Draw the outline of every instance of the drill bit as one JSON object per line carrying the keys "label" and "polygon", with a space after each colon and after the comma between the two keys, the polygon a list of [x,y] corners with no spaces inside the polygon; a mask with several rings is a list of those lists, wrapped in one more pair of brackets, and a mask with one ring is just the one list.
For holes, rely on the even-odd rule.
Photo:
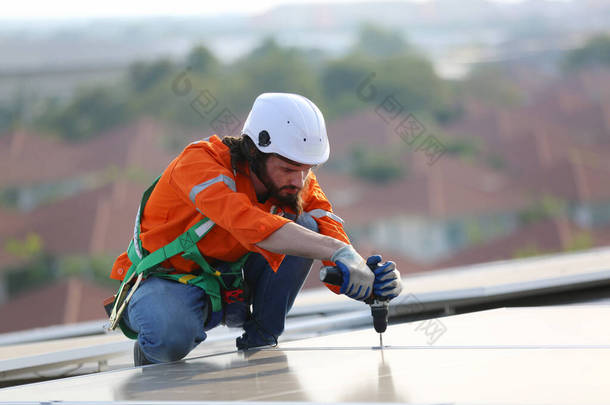
{"label": "drill bit", "polygon": [[383,340],[382,338],[383,334],[381,333],[379,333],[380,345],[380,349],[384,348],[383,347]]}

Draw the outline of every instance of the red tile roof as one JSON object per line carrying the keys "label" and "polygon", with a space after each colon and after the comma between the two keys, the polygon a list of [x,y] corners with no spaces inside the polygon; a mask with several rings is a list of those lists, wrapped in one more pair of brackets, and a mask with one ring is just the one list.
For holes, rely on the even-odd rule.
{"label": "red tile roof", "polygon": [[10,332],[27,329],[56,325],[68,324],[106,318],[102,305],[102,301],[113,294],[113,290],[96,285],[88,281],[71,278],[35,290],[26,292],[0,306],[0,333]]}
{"label": "red tile roof", "polygon": [[142,194],[149,185],[149,184],[121,181],[113,184],[109,192],[103,195],[98,201],[95,217],[90,230],[90,234],[89,253],[120,253],[126,250],[133,232],[133,228],[136,214],[141,200]]}
{"label": "red tile roof", "polygon": [[[141,193],[147,188],[146,183],[120,182],[87,191],[57,202],[39,207],[28,213],[13,213],[10,221],[0,226],[0,239],[5,240],[12,238],[23,239],[30,233],[36,233],[42,238],[44,248],[52,253],[61,254],[105,253],[118,254],[126,249],[133,229],[133,225],[141,197]],[[14,262],[16,258],[12,258],[4,252],[0,257],[0,264]],[[5,214],[0,213],[0,218]]]}
{"label": "red tile roof", "polygon": [[524,185],[533,190],[544,193],[551,194],[565,200],[576,202],[600,202],[610,200],[610,187],[608,187],[608,179],[610,172],[608,161],[589,157],[583,153],[575,151],[570,156],[556,162],[538,171],[532,172],[522,178]]}
{"label": "red tile roof", "polygon": [[610,143],[607,136],[610,131],[610,95],[610,73],[606,71],[588,72],[561,78],[550,82],[541,90],[537,90],[526,104],[513,108],[501,108],[474,102],[468,102],[466,110],[467,114],[460,120],[451,124],[447,129],[452,133],[481,137],[490,145],[498,145],[525,135],[531,135],[545,130],[553,139],[558,135],[571,138],[578,143]]}
{"label": "red tile roof", "polygon": [[510,235],[503,237],[468,248],[455,254],[450,258],[433,264],[434,268],[444,268],[492,261],[514,259],[517,252],[532,248],[541,253],[561,252],[568,248],[578,234],[583,231],[591,233],[592,241],[595,246],[604,246],[610,242],[610,227],[592,231],[583,229],[566,219],[556,219],[554,220],[542,221],[520,228]]}
{"label": "red tile roof", "polygon": [[108,131],[87,142],[69,143],[22,131],[18,131],[2,138],[3,146],[0,150],[0,185],[10,185],[21,186],[72,178],[81,174],[99,171],[112,167],[123,168],[135,168],[158,173],[175,157],[162,145],[163,137],[169,130],[164,126],[150,118],[143,118],[133,123]]}
{"label": "red tile roof", "polygon": [[349,152],[356,145],[364,145],[376,147],[403,144],[402,140],[393,130],[398,123],[399,119],[391,124],[386,123],[372,108],[355,112],[345,117],[329,122],[327,130],[329,139],[331,154],[331,159],[342,156]]}
{"label": "red tile roof", "polygon": [[610,96],[603,90],[610,90],[610,72],[590,72],[571,76],[559,83],[554,81],[542,91],[537,93],[527,105],[511,109],[500,109],[475,103],[471,105],[466,116],[447,129],[456,136],[469,135],[483,139],[491,152],[501,156],[508,164],[508,172],[515,176],[523,187],[538,192],[548,192],[572,201],[600,201],[610,199],[610,192],[606,179],[610,171]]}
{"label": "red tile roof", "polygon": [[515,180],[508,176],[480,166],[476,166],[449,156],[444,156],[431,166],[427,165],[425,156],[415,153],[409,157],[413,164],[413,169],[405,178],[382,184],[363,181],[344,174],[338,174],[322,168],[318,170],[318,179],[338,215],[351,223],[367,223],[380,218],[386,218],[398,215],[414,215],[444,218],[477,213],[509,212],[517,211],[529,205],[530,201],[528,194]]}

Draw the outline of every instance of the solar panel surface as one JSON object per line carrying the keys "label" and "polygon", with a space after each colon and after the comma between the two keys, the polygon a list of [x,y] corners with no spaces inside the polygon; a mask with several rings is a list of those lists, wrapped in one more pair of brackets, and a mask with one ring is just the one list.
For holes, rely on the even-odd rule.
{"label": "solar panel surface", "polygon": [[603,403],[610,395],[607,377],[610,373],[610,328],[599,321],[610,317],[610,307],[606,305],[575,305],[567,306],[499,309],[389,326],[384,338],[387,346],[379,350],[377,335],[371,328],[284,343],[280,347],[243,353],[232,351],[188,359],[180,362],[120,370],[0,390],[0,401],[78,401],[89,400],[114,402],[135,401],[142,403],[157,401],[238,401],[376,402],[500,404],[510,403],[523,404],[586,404]]}

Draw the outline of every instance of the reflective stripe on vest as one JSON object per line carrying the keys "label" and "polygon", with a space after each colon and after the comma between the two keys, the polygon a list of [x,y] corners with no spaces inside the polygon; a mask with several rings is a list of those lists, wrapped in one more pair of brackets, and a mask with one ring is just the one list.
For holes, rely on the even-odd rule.
{"label": "reflective stripe on vest", "polygon": [[196,204],[196,196],[201,192],[210,186],[219,182],[224,182],[232,191],[236,192],[236,186],[235,181],[231,178],[222,174],[218,176],[193,187],[189,193],[189,197],[193,204]]}
{"label": "reflective stripe on vest", "polygon": [[319,218],[326,216],[342,224],[344,224],[344,220],[332,212],[321,209],[313,209],[315,210],[307,211],[308,215],[309,213],[312,217]]}

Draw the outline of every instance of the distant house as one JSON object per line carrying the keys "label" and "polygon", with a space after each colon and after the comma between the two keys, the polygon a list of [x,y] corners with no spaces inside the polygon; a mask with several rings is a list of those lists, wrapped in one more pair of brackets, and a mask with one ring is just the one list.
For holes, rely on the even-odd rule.
{"label": "distant house", "polygon": [[142,193],[150,181],[162,171],[175,155],[165,147],[168,129],[151,118],[143,118],[127,126],[116,128],[85,142],[69,143],[42,135],[19,131],[0,137],[0,195],[2,199],[0,206],[0,304],[7,298],[3,274],[7,267],[23,263],[25,259],[14,254],[6,246],[13,241],[23,241],[31,235],[39,237],[46,252],[58,255],[89,254],[100,253],[117,254],[126,248]]}
{"label": "distant house", "polygon": [[95,189],[85,191],[57,202],[38,207],[27,213],[13,212],[11,226],[7,223],[0,225],[0,236],[4,242],[12,238],[22,240],[32,233],[39,235],[46,251],[57,254],[77,254],[116,253],[126,248],[133,228],[133,223],[145,185],[126,181],[119,181]]}
{"label": "distant house", "polygon": [[338,214],[345,217],[350,236],[357,242],[362,242],[405,255],[421,263],[430,263],[445,258],[482,238],[491,238],[511,233],[518,225],[518,212],[528,205],[529,199],[525,190],[508,176],[480,165],[466,163],[447,154],[430,166],[424,153],[405,148],[405,143],[395,131],[395,126],[388,123],[374,110],[367,110],[330,123],[329,130],[333,159],[348,163],[354,157],[349,153],[354,145],[364,145],[370,149],[384,147],[388,150],[405,150],[401,158],[410,171],[405,178],[381,184],[373,182],[368,182],[329,170],[321,171],[319,177],[321,184],[333,203]]}
{"label": "distant house", "polygon": [[585,245],[580,248],[585,248],[607,244],[609,240],[610,226],[601,232],[591,233],[568,220],[562,219],[556,219],[538,222],[523,227],[508,235],[494,240],[480,243],[457,253],[450,258],[433,264],[437,268],[446,268],[500,260],[509,260],[514,258],[540,254],[547,254],[577,248],[579,242],[578,238],[585,234],[590,236],[590,242],[592,246]]}
{"label": "distant house", "polygon": [[471,165],[450,157],[444,157],[432,166],[427,166],[424,157],[415,155],[410,157],[421,166],[404,179],[384,184],[370,183],[326,171],[319,173],[319,181],[333,204],[337,214],[345,219],[348,232],[356,243],[364,243],[409,257],[422,264],[431,263],[448,257],[456,252],[482,240],[509,234],[517,228],[519,212],[529,204],[528,195],[515,181],[491,170]]}
{"label": "distant house", "polygon": [[[407,148],[393,125],[371,108],[328,123],[332,160],[317,170],[318,178],[336,213],[345,219],[347,232],[354,243],[391,257],[399,257],[411,269],[423,270],[468,254],[479,255],[478,247],[497,242],[499,248],[510,246],[511,235],[518,235],[514,241],[567,228],[557,223],[540,232],[535,224],[521,229],[520,214],[542,195],[551,195],[567,202],[570,227],[594,228],[596,244],[610,222],[610,189],[607,185],[610,172],[610,142],[604,140],[610,132],[610,99],[602,92],[591,98],[596,89],[586,76],[557,89],[550,88],[537,95],[527,106],[511,109],[501,109],[483,104],[469,104],[465,116],[445,129],[456,138],[466,135],[483,139],[487,152],[501,157],[506,166],[498,171],[478,161],[468,162],[447,154],[430,166],[424,152]],[[23,238],[33,231],[42,238],[46,249],[56,254],[93,253],[121,253],[126,247],[142,192],[154,176],[162,171],[175,154],[163,147],[170,130],[150,118],[145,118],[82,143],[68,144],[20,132],[0,138],[0,186],[17,190],[19,203],[30,210],[26,213],[0,210],[0,238]],[[354,160],[354,145],[380,150],[401,152],[398,158],[409,170],[405,177],[385,183],[371,182],[356,178],[340,170]],[[1,251],[0,268],[19,259]],[[39,201],[64,193],[52,203],[41,205]],[[480,259],[497,260],[497,255],[484,255]],[[205,137],[211,134],[191,134],[191,138]]]}
{"label": "distant house", "polygon": [[27,329],[97,320],[107,318],[102,305],[103,300],[113,294],[113,290],[100,287],[84,280],[71,278],[24,293],[0,306],[0,333],[4,333]]}
{"label": "distant house", "polygon": [[0,187],[10,191],[18,209],[28,211],[45,201],[61,199],[110,181],[115,177],[135,176],[145,174],[149,177],[157,175],[174,157],[163,144],[168,128],[150,118],[143,118],[131,124],[110,130],[93,138],[86,142],[69,143],[38,134],[33,134],[19,130],[0,138]]}
{"label": "distant house", "polygon": [[[363,242],[408,256],[422,264],[429,264],[448,259],[453,255],[479,243],[510,235],[520,226],[519,213],[544,196],[550,195],[566,203],[568,217],[579,227],[603,227],[610,222],[610,189],[607,184],[610,173],[610,99],[607,92],[610,75],[607,71],[573,76],[549,87],[539,86],[528,104],[511,109],[473,102],[467,105],[464,117],[444,129],[457,138],[466,136],[482,139],[487,154],[501,157],[505,166],[500,172],[478,164],[469,164],[445,155],[432,166],[427,166],[423,154],[410,150],[402,158],[411,170],[406,178],[386,184],[370,184],[343,175],[320,173],[320,181],[333,202],[338,215],[345,217],[350,235],[356,242]],[[355,143],[372,148],[396,148],[404,144],[395,131],[395,122],[387,122],[373,108],[335,121],[329,125],[333,157],[349,162],[351,149]]]}
{"label": "distant house", "polygon": [[535,95],[527,105],[513,109],[503,109],[474,103],[463,119],[450,125],[448,131],[456,136],[469,135],[483,139],[491,152],[501,156],[507,164],[506,173],[517,178],[522,186],[540,195],[546,194],[554,196],[567,204],[569,217],[577,224],[584,227],[602,227],[610,223],[610,188],[607,183],[610,172],[610,72],[604,71],[582,73],[552,84]]}

